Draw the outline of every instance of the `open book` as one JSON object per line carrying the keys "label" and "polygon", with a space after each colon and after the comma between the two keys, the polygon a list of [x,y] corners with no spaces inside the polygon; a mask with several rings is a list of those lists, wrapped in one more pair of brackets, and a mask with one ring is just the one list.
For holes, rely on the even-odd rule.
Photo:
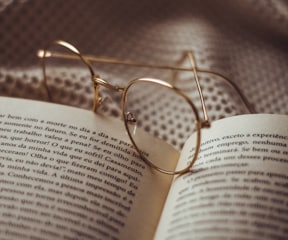
{"label": "open book", "polygon": [[[175,177],[152,170],[140,159],[133,149],[122,122],[103,117],[86,110],[46,103],[0,97],[0,239],[7,239],[239,239],[286,239],[288,234],[288,116],[263,114],[246,115],[231,117],[213,122],[210,129],[203,130],[201,150],[198,159],[190,173]],[[167,145],[158,143],[163,150],[162,159],[173,154],[179,154],[179,165],[186,165],[190,160],[194,145],[192,137],[186,143],[183,151],[179,153]]]}

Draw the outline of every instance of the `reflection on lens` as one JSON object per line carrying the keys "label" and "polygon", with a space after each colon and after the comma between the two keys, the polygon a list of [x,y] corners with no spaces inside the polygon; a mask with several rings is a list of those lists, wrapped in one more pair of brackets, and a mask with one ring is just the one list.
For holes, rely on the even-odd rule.
{"label": "reflection on lens", "polygon": [[[180,151],[186,141],[196,129],[195,120],[198,121],[198,116],[192,103],[183,95],[169,84],[158,80],[148,79],[134,80],[124,92],[126,103],[125,101],[123,112],[125,113],[126,127],[132,141],[136,146],[140,152],[144,152],[150,154],[147,157],[143,156],[148,161],[159,168],[164,170],[173,172],[178,159],[161,159],[161,150],[159,147],[159,141],[164,141]],[[143,138],[143,131],[157,138],[152,138],[148,140]],[[127,113],[129,113],[129,118],[127,118]]]}

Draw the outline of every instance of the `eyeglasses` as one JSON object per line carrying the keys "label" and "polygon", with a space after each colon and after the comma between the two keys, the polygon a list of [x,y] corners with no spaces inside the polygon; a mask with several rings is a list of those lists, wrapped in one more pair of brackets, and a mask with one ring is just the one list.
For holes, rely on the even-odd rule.
{"label": "eyeglasses", "polygon": [[[192,167],[197,159],[198,154],[200,150],[201,138],[201,129],[210,127],[210,123],[200,83],[198,77],[198,73],[204,73],[216,75],[222,79],[232,87],[239,95],[241,100],[250,112],[255,112],[245,97],[237,86],[231,81],[222,75],[215,72],[198,68],[194,56],[192,52],[186,52],[180,63],[187,57],[191,67],[174,66],[151,64],[129,61],[123,61],[115,59],[91,56],[81,54],[79,50],[69,43],[61,40],[56,40],[49,48],[39,50],[37,54],[42,60],[42,67],[45,86],[50,99],[52,99],[52,95],[48,87],[50,73],[57,68],[57,63],[48,67],[48,59],[53,62],[55,59],[76,60],[83,64],[89,72],[94,88],[94,92],[93,111],[96,112],[103,102],[99,94],[100,87],[104,87],[113,91],[121,93],[121,112],[128,135],[133,145],[143,161],[153,168],[163,173],[170,174],[182,174],[189,171]],[[158,69],[173,70],[175,78],[179,71],[193,73],[201,104],[204,119],[200,119],[198,110],[189,97],[181,90],[173,84],[156,78],[138,78],[131,81],[124,87],[115,86],[109,83],[94,72],[91,62],[95,62]],[[166,134],[161,134],[159,129],[165,129],[169,127],[173,133],[177,132],[177,136],[183,140],[183,142],[195,132],[195,146],[194,151],[191,155],[191,160],[189,164],[182,169],[174,170],[178,159],[173,159],[168,164],[164,159],[152,157],[161,155],[161,149],[158,148],[157,141],[148,143],[144,142],[142,131],[151,133],[156,137],[167,142],[175,148],[181,150],[182,146],[177,145],[177,141],[169,140]],[[57,46],[57,51],[51,50],[53,46]],[[163,119],[168,119],[165,124],[163,123]]]}

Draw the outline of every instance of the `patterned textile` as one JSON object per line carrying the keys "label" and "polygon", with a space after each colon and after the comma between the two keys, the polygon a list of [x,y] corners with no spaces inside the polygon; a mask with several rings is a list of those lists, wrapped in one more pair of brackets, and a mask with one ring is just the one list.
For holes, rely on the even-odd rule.
{"label": "patterned textile", "polygon": [[[238,85],[258,112],[288,114],[288,3],[284,0],[266,0],[260,1],[246,0],[222,1],[206,0],[180,1],[166,0],[124,1],[86,0],[48,1],[26,0],[2,0],[0,4],[0,95],[43,100],[47,101],[47,94],[43,85],[41,69],[36,54],[37,49],[45,47],[55,39],[62,39],[75,45],[85,54],[152,63],[173,64],[180,58],[183,51],[193,50],[199,68],[213,70],[226,76]],[[53,94],[53,101],[89,109],[92,104],[93,91],[88,72],[72,66],[65,70],[70,77],[52,79],[49,84]],[[212,120],[227,116],[245,112],[234,97],[238,94],[230,92],[211,76],[204,75],[200,77],[209,112]],[[170,81],[171,73],[152,70],[111,65],[95,64],[95,71],[102,77],[121,86],[130,80],[141,77],[155,77]],[[111,113],[117,111],[118,105],[111,101],[105,101]],[[194,98],[187,87],[187,94]],[[195,98],[196,105],[199,106],[199,101]],[[120,99],[112,95],[111,98]]]}

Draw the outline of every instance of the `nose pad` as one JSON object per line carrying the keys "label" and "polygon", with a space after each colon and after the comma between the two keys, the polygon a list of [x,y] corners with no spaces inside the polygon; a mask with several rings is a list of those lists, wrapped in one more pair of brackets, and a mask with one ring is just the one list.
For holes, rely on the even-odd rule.
{"label": "nose pad", "polygon": [[95,88],[94,95],[93,109],[94,111],[95,112],[99,110],[101,111],[101,107],[102,109],[103,107],[104,106],[108,103],[112,102],[111,98],[108,97],[107,94],[103,94],[103,90],[100,94],[99,89],[100,88]]}
{"label": "nose pad", "polygon": [[127,112],[125,118],[127,119],[125,119],[128,124],[135,125],[137,123],[137,119],[134,117],[133,113],[129,112]]}
{"label": "nose pad", "polygon": [[101,97],[99,97],[96,95],[94,95],[93,108],[92,106],[93,112],[96,112],[101,104],[102,104],[103,101]]}
{"label": "nose pad", "polygon": [[121,112],[118,105],[116,104],[110,96],[102,95],[104,96],[98,97],[98,99],[97,112],[103,114],[107,115],[105,116],[110,116],[117,117],[121,116]]}
{"label": "nose pad", "polygon": [[128,124],[128,128],[131,135],[131,136],[135,137],[136,136],[137,128],[137,120],[134,116],[133,113],[129,112],[126,112],[125,120]]}

